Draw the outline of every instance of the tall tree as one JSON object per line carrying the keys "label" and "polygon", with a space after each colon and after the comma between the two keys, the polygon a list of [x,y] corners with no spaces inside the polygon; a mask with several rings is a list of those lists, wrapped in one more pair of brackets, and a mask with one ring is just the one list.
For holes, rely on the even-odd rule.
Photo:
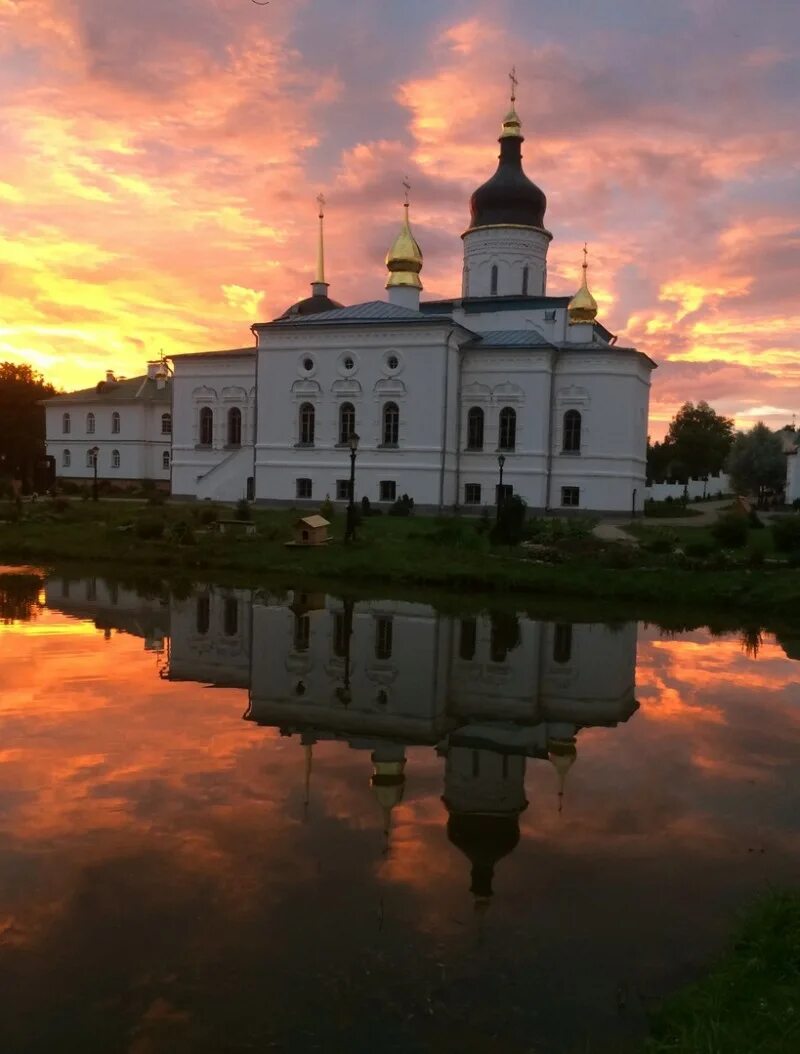
{"label": "tall tree", "polygon": [[673,461],[682,470],[681,474],[687,477],[705,477],[722,469],[734,439],[734,421],[718,414],[704,400],[695,405],[688,401],[681,407],[671,422],[665,443],[671,450]]}
{"label": "tall tree", "polygon": [[763,506],[767,490],[779,491],[784,487],[786,478],[786,457],[780,437],[759,421],[748,433],[740,433],[736,436],[728,458],[727,469],[737,492],[757,496],[759,506]]}
{"label": "tall tree", "polygon": [[29,366],[4,362],[0,366],[0,477],[11,477],[30,482],[33,478],[36,463],[43,458],[45,451],[45,412],[39,401],[56,394],[55,388]]}

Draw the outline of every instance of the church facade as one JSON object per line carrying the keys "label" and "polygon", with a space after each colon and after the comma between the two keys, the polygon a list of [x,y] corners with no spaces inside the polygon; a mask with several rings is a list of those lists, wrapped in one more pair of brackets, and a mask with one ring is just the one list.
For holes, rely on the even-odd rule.
{"label": "church facade", "polygon": [[597,320],[597,305],[588,288],[585,259],[581,289],[573,298],[547,295],[547,252],[552,236],[545,226],[546,195],[523,173],[521,124],[513,104],[503,123],[497,172],[471,196],[469,226],[463,236],[464,256],[461,295],[449,300],[421,301],[423,254],[411,231],[407,199],[401,230],[387,257],[387,299],[343,306],[330,298],[324,270],[321,206],[318,266],[311,294],[273,321],[254,324],[255,348],[174,356],[172,490],[176,496],[230,500],[248,497],[265,504],[317,507],[322,500],[348,501],[351,436],[358,435],[356,499],[387,506],[406,493],[422,511],[475,510],[495,504],[501,480],[504,495],[519,494],[532,510],[632,511],[643,507],[651,360],[639,351],[621,346]]}

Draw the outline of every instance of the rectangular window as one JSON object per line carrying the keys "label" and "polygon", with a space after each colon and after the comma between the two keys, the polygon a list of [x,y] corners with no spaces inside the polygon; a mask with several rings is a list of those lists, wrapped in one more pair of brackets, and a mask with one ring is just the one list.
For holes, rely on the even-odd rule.
{"label": "rectangular window", "polygon": [[337,500],[345,501],[349,501],[350,495],[350,480],[336,480],[336,494]]}
{"label": "rectangular window", "polygon": [[474,659],[476,649],[477,627],[476,618],[461,619],[460,626],[459,655],[462,660],[466,661],[470,661]]}
{"label": "rectangular window", "polygon": [[387,660],[391,658],[392,650],[392,620],[389,618],[378,618],[376,625],[375,655],[378,660]]}
{"label": "rectangular window", "polygon": [[561,503],[562,507],[578,507],[580,491],[578,487],[561,487]]}
{"label": "rectangular window", "polygon": [[299,499],[310,499],[312,496],[312,482],[310,478],[298,478],[296,481],[296,497]]}
{"label": "rectangular window", "polygon": [[379,500],[382,502],[394,502],[396,499],[396,481],[380,481],[379,486]]}
{"label": "rectangular window", "polygon": [[464,501],[465,505],[479,505],[481,502],[481,484],[467,483],[464,489]]}

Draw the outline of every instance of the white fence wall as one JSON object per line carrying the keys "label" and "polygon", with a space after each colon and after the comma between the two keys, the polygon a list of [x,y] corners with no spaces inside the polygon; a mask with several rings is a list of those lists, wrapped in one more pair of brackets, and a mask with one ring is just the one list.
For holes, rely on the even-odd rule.
{"label": "white fence wall", "polygon": [[[721,493],[725,495],[732,493],[729,476],[724,472],[716,476],[710,476],[707,482],[701,479],[693,479],[688,482],[688,495],[690,500],[706,495],[715,496]],[[645,488],[645,500],[651,499],[663,502],[668,496],[678,500],[684,493],[684,483],[678,483],[656,482]]]}

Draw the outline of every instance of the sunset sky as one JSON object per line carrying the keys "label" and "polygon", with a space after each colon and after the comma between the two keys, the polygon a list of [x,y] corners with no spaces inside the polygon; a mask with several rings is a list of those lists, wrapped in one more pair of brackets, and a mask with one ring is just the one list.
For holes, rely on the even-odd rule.
{"label": "sunset sky", "polygon": [[274,0],[266,7],[244,0],[0,0],[0,359],[29,362],[65,389],[91,385],[109,368],[131,376],[158,354],[248,345],[250,323],[271,318],[308,292],[314,261],[316,194],[328,198],[327,263],[332,297],[347,303],[385,297],[383,257],[399,223],[403,175],[412,182],[412,223],[425,255],[424,298],[457,295],[469,195],[494,169],[500,120],[507,107],[507,71],[516,63],[526,171],[548,195],[549,293],[570,294],[578,285],[583,240],[590,242],[591,280],[604,325],[657,360],[649,430],[658,437],[682,400],[703,398],[744,426],[760,418],[777,428],[800,410],[800,363],[795,317],[800,286],[800,66],[800,14],[790,0],[446,0]]}

